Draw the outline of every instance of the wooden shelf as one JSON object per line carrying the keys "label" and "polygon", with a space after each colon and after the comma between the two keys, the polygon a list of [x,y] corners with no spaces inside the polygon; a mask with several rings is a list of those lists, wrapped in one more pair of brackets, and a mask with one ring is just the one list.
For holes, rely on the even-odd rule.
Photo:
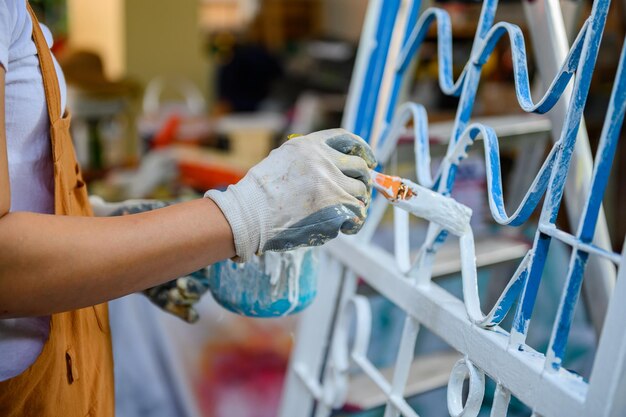
{"label": "wooden shelf", "polygon": [[[472,120],[473,123],[481,123],[493,128],[499,138],[507,139],[512,136],[529,135],[544,133],[549,134],[551,130],[551,123],[549,119],[543,115],[527,114],[521,114],[519,115],[512,115],[485,117],[478,117]],[[430,140],[439,143],[447,143],[454,126],[454,121],[450,120],[443,122],[431,123],[429,126],[429,134]]]}
{"label": "wooden shelf", "polygon": [[[410,365],[408,381],[404,393],[405,398],[421,394],[446,385],[453,366],[461,357],[456,351],[417,356]],[[385,404],[385,396],[377,386],[364,374],[358,374],[350,379],[346,405],[352,407],[360,409],[370,409]],[[393,366],[380,371],[389,382],[393,377]]]}
{"label": "wooden shelf", "polygon": [[[498,236],[490,236],[477,239],[475,243],[476,255],[476,263],[478,268],[490,266],[522,258],[526,254],[530,247],[530,243],[522,240],[516,237],[511,237],[504,235]],[[449,241],[441,247],[436,255],[433,267],[433,278],[444,276],[460,272],[461,266],[460,252],[458,241],[455,239]]]}

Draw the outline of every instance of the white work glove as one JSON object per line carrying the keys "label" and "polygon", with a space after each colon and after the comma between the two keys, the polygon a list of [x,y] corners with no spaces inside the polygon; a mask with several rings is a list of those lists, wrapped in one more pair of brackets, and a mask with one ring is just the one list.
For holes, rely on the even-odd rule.
{"label": "white work glove", "polygon": [[284,251],[307,246],[318,246],[337,236],[340,231],[347,234],[356,234],[363,224],[371,197],[371,184],[369,169],[376,165],[375,158],[369,146],[360,138],[342,129],[331,129],[291,139],[270,153],[268,157],[252,168],[242,180],[225,191],[211,190],[204,194],[218,205],[231,226],[238,261],[245,262],[251,259],[254,254],[261,254],[266,251]]}

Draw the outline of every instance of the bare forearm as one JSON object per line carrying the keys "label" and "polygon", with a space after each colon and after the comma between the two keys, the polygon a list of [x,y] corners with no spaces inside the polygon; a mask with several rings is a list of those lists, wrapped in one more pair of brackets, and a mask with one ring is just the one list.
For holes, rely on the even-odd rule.
{"label": "bare forearm", "polygon": [[210,199],[200,199],[141,214],[108,218],[87,218],[43,215],[30,213],[10,213],[0,219],[0,317],[10,317],[47,314],[93,305],[153,286],[191,272],[215,262],[235,255],[230,227],[218,207]]}

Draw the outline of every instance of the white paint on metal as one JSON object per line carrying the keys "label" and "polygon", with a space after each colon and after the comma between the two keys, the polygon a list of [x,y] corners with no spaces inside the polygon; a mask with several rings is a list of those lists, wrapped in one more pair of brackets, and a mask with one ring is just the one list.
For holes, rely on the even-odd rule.
{"label": "white paint on metal", "polygon": [[[479,413],[483,401],[485,385],[484,373],[475,367],[467,357],[458,361],[455,365],[452,370],[447,389],[447,400],[448,410],[451,417],[477,417]],[[464,402],[464,381],[469,378],[469,389],[467,396]]]}
{"label": "white paint on metal", "polygon": [[[390,204],[416,216],[437,224],[457,236],[461,236],[471,230],[469,226],[472,214],[472,210],[466,206],[449,197],[443,195],[414,183],[409,180],[402,181],[410,188],[414,196],[405,200],[400,199]],[[405,227],[404,232],[408,234],[410,229]]]}
{"label": "white paint on metal", "polygon": [[622,262],[614,293],[607,310],[607,317],[599,343],[593,370],[589,382],[590,386],[587,398],[586,411],[588,416],[609,417],[625,416],[626,411],[626,327],[623,322],[626,317],[626,303],[623,299],[626,295],[626,249],[626,242],[623,243]]}
{"label": "white paint on metal", "polygon": [[499,383],[498,383],[495,390],[491,413],[490,412],[490,417],[506,417],[510,400],[510,392]]}
{"label": "white paint on metal", "polygon": [[320,252],[320,267],[317,296],[311,306],[300,315],[300,325],[295,336],[297,342],[292,353],[291,362],[285,381],[285,385],[289,390],[289,395],[284,395],[280,406],[279,415],[285,417],[310,416],[316,399],[321,398],[321,389],[318,378],[322,370],[326,349],[331,338],[331,334],[334,311],[333,306],[337,303],[337,299],[342,283],[341,279],[331,279],[341,276],[343,268],[338,262],[328,257],[325,253]]}

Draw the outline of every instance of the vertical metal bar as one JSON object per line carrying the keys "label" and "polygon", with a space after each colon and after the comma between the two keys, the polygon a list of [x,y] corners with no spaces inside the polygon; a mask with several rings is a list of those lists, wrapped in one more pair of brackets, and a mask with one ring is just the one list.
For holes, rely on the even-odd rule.
{"label": "vertical metal bar", "polygon": [[315,402],[315,398],[298,376],[295,370],[299,366],[305,368],[311,377],[318,377],[321,372],[333,321],[333,317],[336,313],[335,306],[341,285],[340,275],[343,268],[339,262],[328,257],[324,252],[320,251],[320,268],[318,284],[318,291],[315,301],[301,316],[296,337],[296,342],[291,357],[278,415],[282,417],[310,416]]}
{"label": "vertical metal bar", "polygon": [[[567,35],[558,0],[537,0],[535,1],[523,1],[524,8],[535,53],[535,57],[540,75],[546,85],[558,71],[569,50]],[[577,224],[582,212],[584,202],[580,197],[588,194],[593,162],[587,132],[583,121],[579,129],[571,160],[570,174],[566,180],[565,191],[566,209],[571,226]],[[615,267],[607,260],[594,257],[589,262],[585,276],[583,290],[591,319],[597,334],[599,335],[606,312],[606,308],[615,280]],[[554,108],[547,114],[552,123],[552,136],[554,141],[559,140],[571,101],[573,88],[570,84]],[[607,223],[603,211],[601,209],[594,241],[597,246],[607,249],[611,247]]]}
{"label": "vertical metal bar", "polygon": [[494,395],[490,417],[507,417],[508,408],[510,401],[511,396],[509,391],[504,387],[498,383],[495,390]]}
{"label": "vertical metal bar", "polygon": [[374,114],[373,125],[371,133],[370,143],[374,146],[376,146],[391,119],[391,113],[390,108],[394,110],[398,98],[403,79],[402,74],[399,74],[395,65],[406,41],[410,35],[412,26],[416,23],[421,2],[420,0],[401,0],[400,6],[397,12],[392,37],[389,44],[389,50],[386,59],[385,68],[381,82],[376,110]]}
{"label": "vertical metal bar", "polygon": [[[621,56],[616,78],[603,127],[594,165],[589,192],[585,201],[578,227],[577,236],[578,241],[582,243],[590,243],[593,238],[596,227],[596,223],[610,174],[626,109],[626,48],[624,48]],[[554,369],[558,369],[564,354],[568,335],[575,308],[582,279],[582,275],[589,254],[578,248],[573,248],[566,284],[566,288],[563,293],[557,314],[556,323],[552,333],[547,355],[546,367]]]}
{"label": "vertical metal bar", "polygon": [[[476,63],[470,58],[465,69],[465,75],[453,127],[446,154],[451,154],[453,149],[467,126],[472,113],[483,64],[481,63]],[[498,3],[498,0],[484,0],[477,28],[470,55],[473,58],[484,44],[485,38],[492,26],[494,21]],[[449,169],[443,172],[436,185],[437,191],[446,195],[450,193],[457,169],[456,165],[452,165]]]}
{"label": "vertical metal bar", "polygon": [[595,362],[589,381],[589,388],[587,394],[585,406],[586,411],[585,415],[603,417],[615,417],[624,416],[626,412],[626,364],[626,327],[623,322],[626,315],[626,269],[626,242],[625,242],[620,264],[620,268],[614,293],[610,301],[607,313],[607,317],[597,350]]}
{"label": "vertical metal bar", "polygon": [[[393,61],[392,61],[389,69],[395,73],[393,81],[393,85],[391,89],[391,93],[389,97],[388,104],[386,107],[386,114],[384,117],[384,122],[385,126],[390,123],[394,115],[395,111],[404,81],[403,73],[399,71]],[[402,47],[399,52],[400,54],[410,37],[413,29],[418,21],[422,0],[412,0],[406,21],[403,40],[402,38]]]}
{"label": "vertical metal bar", "polygon": [[[584,36],[581,53],[576,68],[576,75],[574,79],[573,94],[571,102],[567,108],[565,118],[558,140],[563,146],[558,154],[555,169],[551,175],[539,222],[541,226],[555,223],[560,208],[566,181],[576,174],[569,173],[571,160],[574,153],[576,142],[593,72],[610,2],[609,0],[599,0],[594,3],[588,22],[588,26]],[[512,344],[521,344],[525,339],[545,261],[551,238],[546,234],[538,232],[535,240],[534,257],[530,272],[514,322],[511,338]],[[587,194],[581,189],[579,194],[569,194],[580,208],[580,202],[576,197]],[[586,173],[588,177],[591,173],[590,166]],[[546,0],[548,4],[557,0]],[[558,3],[552,6],[558,10]]]}
{"label": "vertical metal bar", "polygon": [[[396,360],[391,388],[390,396],[403,397],[405,387],[408,379],[409,373],[414,355],[414,351],[418,333],[420,328],[419,323],[408,314],[405,319],[400,345]],[[400,412],[392,405],[388,403],[386,407],[384,417],[400,417]]]}
{"label": "vertical metal bar", "polygon": [[356,118],[359,109],[362,105],[362,101],[365,100],[366,91],[365,80],[369,65],[371,65],[372,54],[376,47],[376,40],[375,36],[379,21],[380,11],[384,0],[369,0],[358,48],[346,104],[344,111],[342,123],[342,127],[350,131],[354,131],[356,126]]}
{"label": "vertical metal bar", "polygon": [[375,41],[372,45],[373,49],[365,75],[362,94],[362,98],[356,116],[356,120],[353,132],[362,137],[369,142],[371,139],[371,135],[379,99],[381,85],[390,44],[392,37],[396,16],[401,0],[386,0],[380,4],[380,13],[376,30]]}
{"label": "vertical metal bar", "polygon": [[[344,313],[346,305],[356,292],[358,283],[356,274],[351,271],[347,271],[343,280],[339,294],[339,298],[336,306],[334,319],[330,325],[332,328],[327,337],[328,345],[330,349],[327,355],[325,365],[329,364],[333,355],[332,349],[336,348],[335,345],[335,335],[337,334],[338,328],[341,324],[340,315]],[[334,376],[329,366],[325,366],[320,379],[324,398],[318,405],[315,415],[317,417],[328,417],[331,413],[333,404],[337,399],[337,395],[340,395],[339,389],[344,387],[336,387],[333,380]],[[339,281],[338,277],[331,276],[327,278]]]}
{"label": "vertical metal bar", "polygon": [[510,345],[521,350],[522,346],[525,342],[531,316],[545,263],[550,242],[550,237],[542,233],[537,232],[533,244],[532,252],[533,250],[532,260],[528,270],[528,274],[517,305],[510,334]]}
{"label": "vertical metal bar", "polygon": [[[468,63],[468,68],[458,106],[453,129],[448,146],[448,154],[461,136],[466,127],[471,115],[482,68],[482,65],[471,64],[471,59]],[[493,24],[498,3],[498,0],[484,0],[471,52],[472,58],[483,45],[485,37]],[[440,189],[446,188],[446,181],[442,181],[440,185]]]}

